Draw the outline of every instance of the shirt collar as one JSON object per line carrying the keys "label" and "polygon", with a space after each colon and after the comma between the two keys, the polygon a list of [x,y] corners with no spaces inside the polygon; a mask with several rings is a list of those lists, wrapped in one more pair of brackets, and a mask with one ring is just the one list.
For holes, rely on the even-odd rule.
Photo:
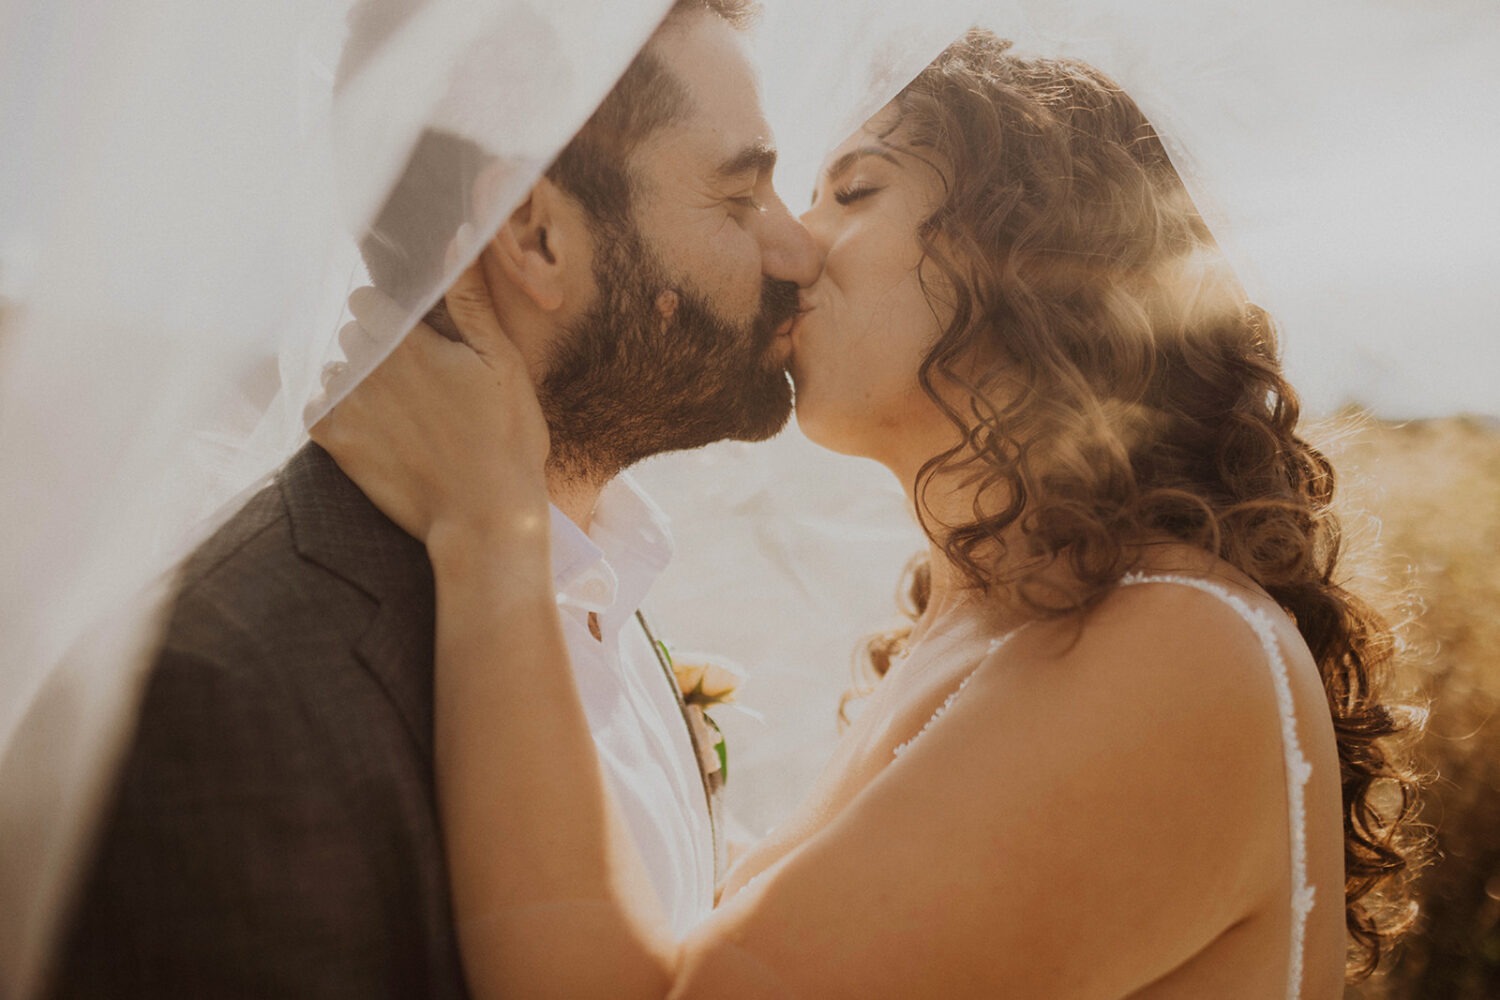
{"label": "shirt collar", "polygon": [[552,549],[554,584],[560,604],[577,607],[617,621],[633,613],[671,558],[673,550],[667,517],[626,473],[615,477],[601,493],[588,534],[553,505],[551,509]]}

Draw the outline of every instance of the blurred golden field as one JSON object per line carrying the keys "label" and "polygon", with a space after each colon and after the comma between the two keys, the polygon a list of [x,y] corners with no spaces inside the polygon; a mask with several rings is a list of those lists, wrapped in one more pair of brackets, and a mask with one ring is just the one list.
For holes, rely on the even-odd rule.
{"label": "blurred golden field", "polygon": [[1409,586],[1416,599],[1408,640],[1412,648],[1409,678],[1431,705],[1428,733],[1421,744],[1420,759],[1433,778],[1424,795],[1422,818],[1434,831],[1437,854],[1416,885],[1422,910],[1420,926],[1379,976],[1345,993],[1348,1000],[1489,1000],[1500,997],[1500,422],[1470,417],[1396,424],[1366,420],[1329,450],[1343,476],[1344,501],[1351,509],[1368,511],[1379,528],[1378,546],[1368,537],[1353,540],[1388,582]]}

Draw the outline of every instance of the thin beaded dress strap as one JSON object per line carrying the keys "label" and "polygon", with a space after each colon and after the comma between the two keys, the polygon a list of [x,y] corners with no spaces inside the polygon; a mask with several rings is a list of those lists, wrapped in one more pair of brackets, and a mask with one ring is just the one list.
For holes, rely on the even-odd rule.
{"label": "thin beaded dress strap", "polygon": [[1299,1000],[1303,972],[1305,927],[1315,898],[1315,887],[1308,883],[1305,787],[1311,775],[1311,767],[1303,751],[1297,729],[1295,704],[1292,693],[1288,667],[1276,638],[1273,620],[1263,609],[1253,608],[1242,598],[1219,585],[1197,577],[1173,575],[1131,573],[1122,578],[1120,586],[1154,583],[1174,584],[1189,587],[1217,598],[1238,614],[1255,632],[1261,643],[1271,669],[1280,715],[1288,800],[1292,877],[1291,896],[1292,918],[1289,971],[1286,995],[1289,1000]]}
{"label": "thin beaded dress strap", "polygon": [[893,755],[899,757],[914,743],[929,731],[938,720],[949,710],[976,675],[980,666],[999,650],[1016,635],[1028,626],[1023,625],[1005,634],[991,640],[984,656],[980,658],[980,663],[974,668],[936,710],[920,731],[893,749]]}

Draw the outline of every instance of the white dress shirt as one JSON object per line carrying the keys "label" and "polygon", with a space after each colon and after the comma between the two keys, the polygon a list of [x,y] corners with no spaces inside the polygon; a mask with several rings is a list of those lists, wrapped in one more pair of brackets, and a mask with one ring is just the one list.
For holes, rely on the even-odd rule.
{"label": "white dress shirt", "polygon": [[[671,557],[672,547],[665,516],[627,475],[617,476],[601,494],[588,535],[554,506],[551,513],[554,582],[577,686],[609,786],[638,847],[672,928],[681,936],[702,920],[712,908],[714,888],[713,834],[703,784],[691,740],[672,687],[634,614]],[[589,613],[596,614],[602,640],[595,640],[588,625]]]}

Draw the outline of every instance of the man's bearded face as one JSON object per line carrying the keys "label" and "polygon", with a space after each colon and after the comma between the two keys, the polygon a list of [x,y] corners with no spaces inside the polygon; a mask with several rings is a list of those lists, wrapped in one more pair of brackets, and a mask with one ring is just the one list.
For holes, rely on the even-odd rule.
{"label": "man's bearded face", "polygon": [[[552,434],[551,464],[569,475],[603,479],[655,453],[699,447],[723,439],[758,441],[774,436],[788,421],[793,392],[785,371],[785,349],[777,345],[775,330],[798,311],[798,287],[792,282],[765,278],[758,313],[740,318],[723,315],[683,277],[673,278],[632,222],[628,231],[597,237],[594,275],[598,289],[596,301],[555,347],[537,391]],[[676,295],[675,311],[658,305],[664,291]]]}

